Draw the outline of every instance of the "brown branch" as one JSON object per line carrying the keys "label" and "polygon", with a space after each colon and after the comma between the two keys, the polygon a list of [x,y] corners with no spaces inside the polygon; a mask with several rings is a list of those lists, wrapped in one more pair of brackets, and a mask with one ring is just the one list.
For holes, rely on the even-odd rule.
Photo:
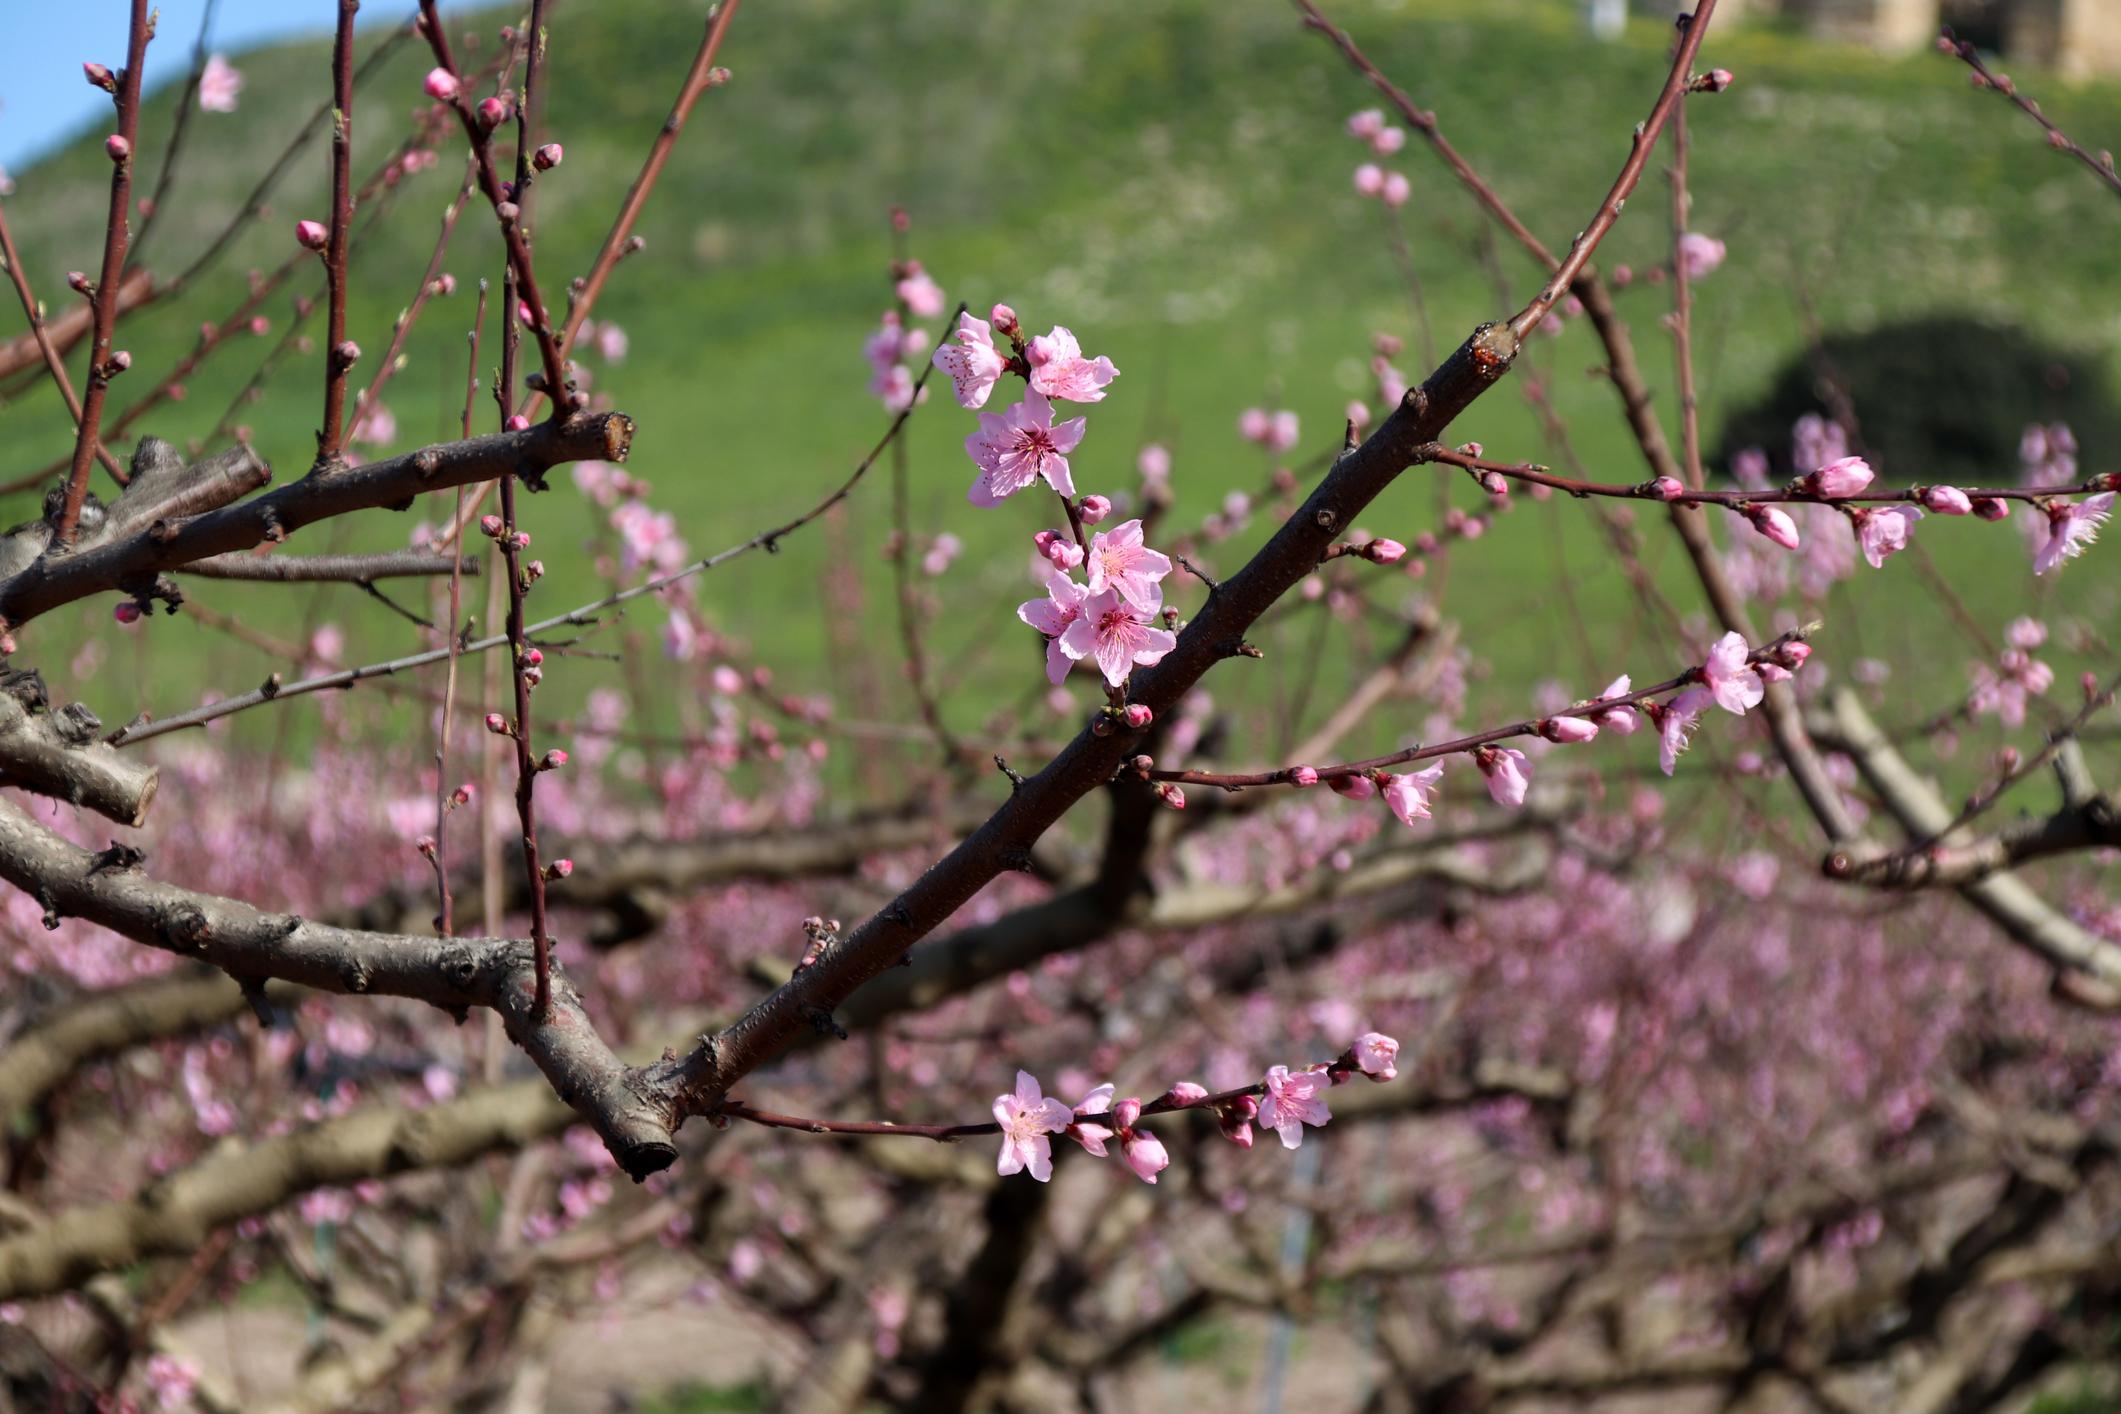
{"label": "brown branch", "polygon": [[339,582],[362,584],[383,578],[436,577],[458,573],[475,576],[482,572],[478,557],[445,555],[409,550],[382,553],[303,556],[260,556],[249,553],[212,556],[181,567],[180,573],[225,580],[286,583]]}
{"label": "brown branch", "polygon": [[[44,332],[62,360],[91,330],[95,312],[87,303],[72,305],[44,319]],[[12,378],[44,360],[41,343],[32,331],[0,343],[0,381]],[[118,309],[121,316],[153,300],[156,289],[152,275],[144,269],[128,269],[118,289]],[[30,479],[0,484],[0,492],[16,490],[42,481],[48,473],[40,472]],[[70,466],[70,458],[59,462],[61,469]]]}
{"label": "brown branch", "polygon": [[621,412],[576,416],[514,432],[495,434],[426,448],[319,477],[312,476],[269,493],[210,512],[166,521],[120,537],[107,534],[62,556],[35,550],[25,563],[7,547],[16,536],[0,540],[0,612],[6,626],[17,628],[50,609],[218,554],[246,550],[332,516],[409,502],[423,492],[494,479],[506,469],[533,476],[555,465],[578,460],[625,460],[634,424]]}
{"label": "brown branch", "polygon": [[58,546],[72,545],[85,499],[109,382],[122,369],[112,358],[111,343],[120,303],[113,293],[122,285],[129,228],[129,204],[145,50],[154,33],[147,0],[132,0],[127,65],[116,81],[117,133],[105,143],[113,168],[101,277],[89,295],[94,313],[88,376],[72,465],[53,535]]}
{"label": "brown branch", "polygon": [[634,1075],[602,1041],[572,985],[555,972],[549,1013],[541,1019],[532,1013],[535,973],[527,945],[508,939],[461,940],[366,933],[319,924],[151,880],[140,870],[137,852],[88,853],[40,826],[14,804],[0,800],[0,876],[40,900],[49,918],[82,917],[145,945],[211,964],[253,988],[273,977],[326,992],[407,997],[458,1013],[480,1006],[499,1014],[511,1038],[532,1058],[559,1096],[596,1128],[622,1166],[638,1176],[667,1166],[677,1156],[670,1129],[657,1108],[635,1091]]}
{"label": "brown branch", "polygon": [[345,338],[349,238],[353,214],[351,174],[354,24],[361,0],[338,0],[338,13],[332,61],[333,99],[331,146],[331,204],[327,243],[323,253],[327,291],[327,318],[323,420],[318,434],[317,466],[326,468],[339,458],[343,444],[346,385],[356,354]]}
{"label": "brown branch", "polygon": [[159,782],[158,769],[122,755],[96,739],[101,723],[80,703],[58,711],[52,710],[42,679],[34,671],[0,674],[0,783],[62,800],[131,827],[142,824]]}
{"label": "brown branch", "polygon": [[[1814,729],[1851,757],[1864,778],[1912,838],[1940,838],[1948,850],[1965,842],[1947,833],[1953,816],[1934,788],[1910,767],[1875,725],[1854,693],[1844,689],[1834,692]],[[2009,872],[2001,869],[1955,884],[1961,896],[1996,923],[2011,938],[2062,968],[2081,972],[2110,987],[2121,987],[2121,948],[2098,937],[2046,904],[2035,892]],[[1859,867],[1860,855],[1830,854],[1824,871],[1833,876]]]}

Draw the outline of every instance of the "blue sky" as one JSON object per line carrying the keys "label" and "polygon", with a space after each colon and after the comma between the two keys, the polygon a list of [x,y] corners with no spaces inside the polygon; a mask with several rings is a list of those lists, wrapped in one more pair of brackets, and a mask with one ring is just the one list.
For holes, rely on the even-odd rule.
{"label": "blue sky", "polygon": [[[129,6],[122,0],[19,0],[9,5],[6,43],[0,46],[0,167],[20,171],[44,152],[90,124],[107,124],[113,115],[108,96],[86,84],[79,65],[92,59],[117,70],[124,62]],[[289,35],[329,31],[337,10],[331,0],[222,0],[216,13],[213,47],[230,54]],[[207,0],[156,0],[161,18],[148,52],[146,82],[150,88],[184,80]],[[363,28],[397,23],[415,8],[414,0],[365,0],[358,20]]]}

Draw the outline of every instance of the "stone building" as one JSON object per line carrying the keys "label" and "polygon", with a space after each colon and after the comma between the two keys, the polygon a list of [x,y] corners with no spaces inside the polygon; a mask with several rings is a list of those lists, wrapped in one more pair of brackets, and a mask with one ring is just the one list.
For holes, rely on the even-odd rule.
{"label": "stone building", "polygon": [[1735,0],[1721,0],[1720,11],[1727,15],[1778,15],[1799,21],[1820,36],[1867,44],[1885,52],[1906,52],[1930,43],[1945,23],[1983,47],[2000,51],[2010,58],[2039,64],[2072,76],[2121,75],[2121,0]]}

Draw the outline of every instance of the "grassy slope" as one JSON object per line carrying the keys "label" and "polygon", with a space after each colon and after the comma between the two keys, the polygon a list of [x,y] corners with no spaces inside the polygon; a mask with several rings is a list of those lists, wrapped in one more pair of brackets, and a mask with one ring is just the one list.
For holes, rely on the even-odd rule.
{"label": "grassy slope", "polygon": [[[914,249],[956,298],[1011,301],[1035,325],[1065,321],[1125,370],[1075,464],[1085,487],[1123,487],[1144,435],[1174,441],[1185,523],[1261,471],[1231,430],[1237,409],[1262,400],[1299,409],[1315,444],[1366,386],[1361,359],[1372,329],[1408,332],[1404,300],[1374,209],[1348,187],[1358,153],[1339,125],[1369,95],[1280,5],[1188,0],[1033,7],[927,0],[877,7],[785,0],[740,16],[725,55],[738,80],[705,101],[643,224],[650,254],[622,269],[602,309],[632,333],[633,358],[598,378],[641,423],[634,464],[701,549],[739,538],[833,484],[880,427],[858,348],[884,301],[885,209],[898,200],[915,214]],[[1711,39],[1709,58],[1740,73],[1731,95],[1695,103],[1697,227],[1728,238],[1734,257],[1701,291],[1706,415],[1751,396],[1801,343],[1793,269],[1837,325],[1938,308],[1991,312],[2104,351],[2121,342],[2121,285],[2111,197],[2041,147],[2036,132],[1932,55],[1892,65],[1762,31]],[[1561,7],[1532,1],[1344,3],[1333,7],[1550,244],[1563,245],[1604,189],[1664,67],[1662,30],[1642,24],[1619,46],[1586,45]],[[540,188],[539,251],[550,287],[586,264],[695,43],[702,5],[691,3],[564,10],[556,24],[552,125],[568,163]],[[1626,662],[1630,601],[1570,507],[1526,507],[1452,565],[1450,600],[1496,675],[1474,693],[1478,716],[1518,711],[1535,680],[1558,672],[1588,691],[1621,665],[1661,674],[1660,660]],[[968,417],[942,400],[911,426],[916,523],[967,539],[934,638],[955,679],[1019,688],[1032,653],[1010,637],[1023,537],[1046,511],[975,513],[962,502]],[[314,43],[251,56],[241,114],[199,118],[191,174],[153,263],[190,249],[244,190],[318,93],[327,51]],[[830,682],[819,582],[836,542],[814,529],[703,591],[729,632],[754,639],[791,684]],[[1874,654],[1919,677],[1956,681],[1963,650],[1907,565],[1836,597],[1826,650]],[[1417,253],[1443,340],[1499,310],[1472,251],[1477,213],[1424,152],[1407,152]],[[22,179],[14,205],[34,277],[55,301],[64,268],[91,265],[106,166],[87,138]],[[96,606],[77,625],[120,650],[89,695],[112,716],[139,700],[166,711],[263,675],[257,655],[174,619],[151,632],[194,651],[135,689],[125,634]],[[412,285],[452,178],[446,164],[414,183],[395,231],[358,257],[352,330],[373,356]],[[321,208],[322,151],[217,283],[122,330],[139,368],[157,369],[237,290],[243,264],[279,259],[292,216]],[[444,435],[461,400],[465,298],[430,315],[389,398],[407,438]],[[1580,328],[1539,349],[1586,461],[1613,480],[1641,475]],[[1991,626],[2021,607],[2031,580],[2016,536],[1933,522],[1924,539]],[[340,589],[318,596],[205,584],[200,599],[288,633],[311,611],[348,621],[356,654],[400,651],[403,636]],[[318,378],[313,360],[284,370],[248,420],[284,476],[306,464]],[[596,592],[586,558],[568,552],[594,525],[571,489],[529,505],[552,577],[539,599],[553,611]],[[397,132],[425,64],[408,49],[357,106],[364,151]],[[1505,386],[1453,431],[1503,453],[1545,454],[1523,402]],[[52,400],[43,392],[0,413],[11,475],[65,446]],[[2039,85],[2050,112],[2096,146],[2121,133],[2121,94]],[[181,440],[207,429],[249,366],[238,354],[149,429]],[[1667,238],[1662,183],[1650,183],[1611,244],[1607,261],[1655,262]],[[889,592],[874,553],[889,504],[881,478],[854,505],[852,543],[882,630]],[[2065,576],[2059,604],[2110,623],[2117,581],[2110,552]],[[1430,520],[1428,484],[1416,478],[1391,492],[1365,523],[1404,536]],[[1629,295],[1653,386],[1671,386],[1657,293]],[[496,267],[485,222],[468,220],[448,267],[465,280]],[[299,546],[401,543],[410,521],[381,515]],[[1279,651],[1247,691],[1279,693],[1297,653]],[[1594,667],[1554,595],[1560,587],[1592,627]],[[590,664],[547,689],[557,704],[608,669]],[[1681,604],[1695,604],[1661,539],[1652,543]],[[1534,283],[1527,261],[1504,252],[1515,298]],[[969,723],[991,697],[966,692],[954,710]],[[167,93],[144,129],[162,131]]]}

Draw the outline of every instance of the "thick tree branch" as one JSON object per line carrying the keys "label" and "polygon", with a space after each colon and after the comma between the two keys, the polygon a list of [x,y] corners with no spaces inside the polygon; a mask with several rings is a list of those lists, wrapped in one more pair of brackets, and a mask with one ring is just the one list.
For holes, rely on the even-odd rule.
{"label": "thick tree branch", "polygon": [[366,509],[407,506],[422,492],[490,480],[511,470],[534,482],[551,466],[579,460],[625,460],[634,425],[623,413],[585,414],[443,445],[303,479],[264,495],[204,514],[157,521],[132,534],[106,534],[67,553],[53,553],[39,545],[26,555],[11,549],[16,535],[0,542],[0,622],[13,629],[52,609],[95,593],[127,586],[215,555],[250,549],[321,520]]}
{"label": "thick tree branch", "polygon": [[62,800],[128,826],[142,825],[159,783],[158,768],[121,754],[96,738],[102,723],[78,702],[54,712],[40,676],[33,672],[0,673],[0,783]]}

